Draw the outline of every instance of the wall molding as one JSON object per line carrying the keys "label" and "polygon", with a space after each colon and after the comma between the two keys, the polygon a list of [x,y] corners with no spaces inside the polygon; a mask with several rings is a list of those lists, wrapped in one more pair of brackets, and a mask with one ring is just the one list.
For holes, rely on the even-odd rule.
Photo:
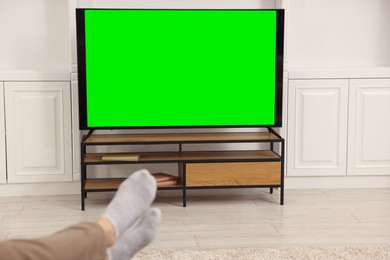
{"label": "wall molding", "polygon": [[80,194],[80,182],[61,182],[59,183],[31,183],[13,184],[9,183],[5,184],[0,184],[0,197],[21,196],[30,196],[53,195],[63,195]]}

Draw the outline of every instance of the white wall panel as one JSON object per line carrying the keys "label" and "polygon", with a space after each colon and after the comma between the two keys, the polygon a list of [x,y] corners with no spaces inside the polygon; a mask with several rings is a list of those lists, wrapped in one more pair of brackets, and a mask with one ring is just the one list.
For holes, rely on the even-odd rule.
{"label": "white wall panel", "polygon": [[390,79],[360,79],[358,80],[351,80],[350,91],[349,128],[349,135],[348,174],[353,175],[390,175]]}
{"label": "white wall panel", "polygon": [[346,169],[347,108],[348,80],[289,80],[289,89],[288,142],[288,162],[287,176],[312,176],[335,175],[346,175]]}
{"label": "white wall panel", "polygon": [[69,82],[8,82],[4,83],[5,91],[6,117],[7,147],[7,163],[8,182],[12,183],[21,182],[38,182],[71,181],[72,175],[70,101],[70,86]]}

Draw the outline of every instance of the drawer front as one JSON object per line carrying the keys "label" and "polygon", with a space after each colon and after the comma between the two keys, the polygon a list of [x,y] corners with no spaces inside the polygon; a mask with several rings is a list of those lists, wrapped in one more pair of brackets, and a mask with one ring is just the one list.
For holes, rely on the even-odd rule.
{"label": "drawer front", "polygon": [[186,164],[186,187],[203,186],[228,186],[251,185],[281,185],[281,162],[228,162],[226,163],[190,163]]}

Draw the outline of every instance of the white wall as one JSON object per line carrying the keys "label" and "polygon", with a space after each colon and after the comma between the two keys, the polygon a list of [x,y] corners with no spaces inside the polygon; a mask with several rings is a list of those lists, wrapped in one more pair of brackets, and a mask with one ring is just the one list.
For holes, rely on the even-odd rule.
{"label": "white wall", "polygon": [[288,2],[288,32],[287,51],[289,67],[293,69],[322,68],[344,68],[367,67],[377,67],[390,66],[390,0],[294,0]]}
{"label": "white wall", "polygon": [[137,0],[79,0],[79,7],[103,7],[107,8],[111,7],[122,8],[205,8],[231,8],[229,9],[238,8],[244,9],[247,8],[251,9],[258,8],[275,8],[275,0],[209,0],[151,0],[147,1]]}
{"label": "white wall", "polygon": [[71,60],[70,47],[70,35],[68,15],[68,4],[66,0],[0,0],[0,70],[9,69],[15,70],[20,69],[66,69],[70,67]]}

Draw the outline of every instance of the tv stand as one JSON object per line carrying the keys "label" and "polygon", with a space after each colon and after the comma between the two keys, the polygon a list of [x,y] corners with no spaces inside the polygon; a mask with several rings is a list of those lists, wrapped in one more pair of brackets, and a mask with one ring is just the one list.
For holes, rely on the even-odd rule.
{"label": "tv stand", "polygon": [[[184,133],[133,134],[93,134],[93,129],[81,139],[81,209],[84,210],[87,193],[96,192],[115,191],[124,179],[116,178],[89,178],[87,172],[87,165],[128,164],[169,163],[176,163],[179,168],[178,184],[157,188],[161,190],[182,190],[182,199],[183,207],[186,207],[186,191],[192,189],[241,188],[270,188],[270,192],[273,193],[273,188],[280,188],[280,204],[284,205],[284,139],[271,128],[268,128],[268,132]],[[179,144],[176,152],[141,152],[136,154],[116,153],[105,154],[99,153],[87,153],[87,146],[130,145],[141,145],[155,144]],[[269,144],[269,149],[263,150],[227,150],[205,151],[183,151],[183,145],[196,143],[260,143]],[[280,144],[280,152],[275,152],[275,142]]]}

